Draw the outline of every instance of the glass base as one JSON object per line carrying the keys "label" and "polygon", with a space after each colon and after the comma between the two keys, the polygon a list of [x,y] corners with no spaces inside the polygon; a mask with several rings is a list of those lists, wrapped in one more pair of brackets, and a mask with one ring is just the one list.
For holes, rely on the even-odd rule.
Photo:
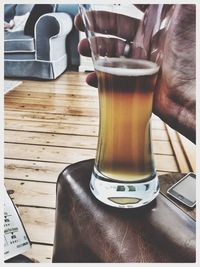
{"label": "glass base", "polygon": [[90,184],[90,188],[93,194],[97,199],[106,204],[110,206],[121,208],[135,208],[143,206],[149,203],[156,198],[159,193],[159,181],[157,175],[151,180],[144,182],[123,182],[103,180],[97,177],[92,173]]}

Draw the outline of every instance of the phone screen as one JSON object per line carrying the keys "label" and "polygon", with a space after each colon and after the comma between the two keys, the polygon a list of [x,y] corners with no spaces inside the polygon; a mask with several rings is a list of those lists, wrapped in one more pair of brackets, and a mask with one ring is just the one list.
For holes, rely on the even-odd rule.
{"label": "phone screen", "polygon": [[169,188],[167,192],[174,197],[186,205],[191,207],[195,205],[196,201],[196,181],[195,174],[191,173],[192,174],[189,174],[181,180],[171,187]]}
{"label": "phone screen", "polygon": [[196,189],[196,179],[191,176],[189,176],[183,180],[174,187],[173,190],[177,192],[179,194],[183,196],[192,202],[195,202],[196,200],[195,187]]}

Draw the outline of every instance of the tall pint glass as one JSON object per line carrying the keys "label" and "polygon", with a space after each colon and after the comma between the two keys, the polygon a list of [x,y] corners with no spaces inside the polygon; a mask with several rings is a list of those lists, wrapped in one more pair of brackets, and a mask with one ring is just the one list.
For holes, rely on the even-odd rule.
{"label": "tall pint glass", "polygon": [[[95,70],[98,80],[99,104],[99,130],[97,150],[94,167],[90,182],[90,188],[95,197],[102,202],[111,206],[123,208],[133,208],[142,206],[152,201],[159,194],[159,183],[154,164],[152,149],[150,122],[155,84],[156,84],[159,68],[158,63],[151,61],[151,55],[150,48],[153,36],[157,33],[156,26],[159,30],[161,11],[160,5],[155,5],[147,14],[142,13],[136,6],[132,5],[80,5],[79,7],[81,16],[85,27],[86,35],[89,41]],[[154,13],[149,16],[149,12]]]}

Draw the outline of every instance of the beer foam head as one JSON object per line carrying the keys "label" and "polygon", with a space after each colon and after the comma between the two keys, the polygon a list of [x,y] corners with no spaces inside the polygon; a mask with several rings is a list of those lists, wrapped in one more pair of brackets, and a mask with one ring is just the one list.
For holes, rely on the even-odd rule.
{"label": "beer foam head", "polygon": [[95,62],[95,68],[98,72],[99,71],[119,76],[141,76],[152,75],[158,72],[159,68],[159,66],[155,63],[150,61],[138,59],[128,59],[122,58],[124,59],[118,58],[108,58],[106,59],[100,59]]}

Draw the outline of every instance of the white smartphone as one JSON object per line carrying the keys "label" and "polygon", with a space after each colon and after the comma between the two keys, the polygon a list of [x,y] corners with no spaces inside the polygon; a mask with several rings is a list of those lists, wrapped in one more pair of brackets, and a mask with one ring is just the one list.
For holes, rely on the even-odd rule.
{"label": "white smartphone", "polygon": [[173,197],[187,206],[191,208],[193,208],[196,204],[196,176],[194,173],[190,172],[176,183],[170,187],[167,191],[167,193]]}

